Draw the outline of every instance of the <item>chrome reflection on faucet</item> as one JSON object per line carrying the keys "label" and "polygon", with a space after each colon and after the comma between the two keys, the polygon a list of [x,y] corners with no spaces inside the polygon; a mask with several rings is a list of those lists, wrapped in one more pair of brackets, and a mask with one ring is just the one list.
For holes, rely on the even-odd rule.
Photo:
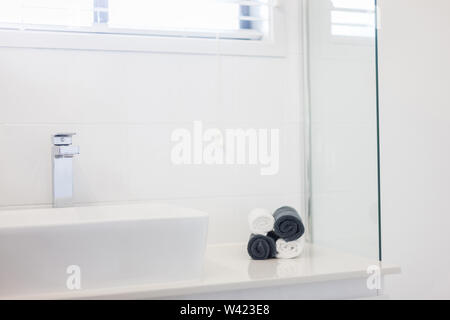
{"label": "chrome reflection on faucet", "polygon": [[76,133],[60,133],[53,135],[52,140],[53,145],[52,150],[53,183],[53,207],[64,207],[71,206],[73,202],[73,157],[79,153],[79,146],[72,146],[72,137]]}

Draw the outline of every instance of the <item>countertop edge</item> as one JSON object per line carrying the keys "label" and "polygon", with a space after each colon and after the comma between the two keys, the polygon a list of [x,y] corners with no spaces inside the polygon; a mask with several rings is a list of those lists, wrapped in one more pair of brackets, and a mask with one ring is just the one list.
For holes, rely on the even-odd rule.
{"label": "countertop edge", "polygon": [[[362,267],[354,270],[332,272],[314,275],[304,275],[281,278],[255,279],[251,280],[231,281],[226,282],[214,278],[194,280],[175,283],[158,284],[98,289],[74,291],[57,293],[49,293],[36,295],[1,297],[0,299],[41,300],[82,299],[149,299],[168,298],[176,296],[184,296],[194,294],[213,293],[213,292],[275,287],[278,286],[285,286],[333,281],[357,279],[368,278],[368,271]],[[399,266],[373,260],[374,264],[380,265],[380,272],[382,276],[402,273]]]}

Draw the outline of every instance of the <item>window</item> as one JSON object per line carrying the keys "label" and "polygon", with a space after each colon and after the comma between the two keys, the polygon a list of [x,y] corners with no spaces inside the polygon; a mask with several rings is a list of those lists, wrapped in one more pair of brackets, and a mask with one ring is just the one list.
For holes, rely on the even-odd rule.
{"label": "window", "polygon": [[375,36],[375,0],[331,0],[332,5],[331,16],[331,34],[335,36],[362,37],[369,38]]}
{"label": "window", "polygon": [[0,29],[67,32],[78,33],[165,36],[174,37],[215,38],[237,39],[244,40],[260,40],[270,35],[271,23],[272,0],[266,0],[0,0]]}

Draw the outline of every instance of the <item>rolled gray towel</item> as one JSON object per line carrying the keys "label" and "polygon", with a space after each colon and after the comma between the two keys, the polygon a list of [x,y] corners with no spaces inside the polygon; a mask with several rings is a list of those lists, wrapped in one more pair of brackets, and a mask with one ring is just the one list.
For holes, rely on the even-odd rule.
{"label": "rolled gray towel", "polygon": [[271,231],[267,233],[267,237],[269,237],[273,239],[276,244],[276,242],[280,237],[273,231]]}
{"label": "rolled gray towel", "polygon": [[249,240],[247,248],[248,253],[251,258],[255,260],[262,260],[269,259],[275,257],[276,253],[276,248],[275,241],[270,237],[262,235],[251,234]]}
{"label": "rolled gray towel", "polygon": [[276,210],[273,215],[275,219],[274,228],[274,233],[281,238],[286,241],[293,241],[298,239],[304,234],[305,230],[304,226],[300,217],[297,211],[291,207],[285,206]]}

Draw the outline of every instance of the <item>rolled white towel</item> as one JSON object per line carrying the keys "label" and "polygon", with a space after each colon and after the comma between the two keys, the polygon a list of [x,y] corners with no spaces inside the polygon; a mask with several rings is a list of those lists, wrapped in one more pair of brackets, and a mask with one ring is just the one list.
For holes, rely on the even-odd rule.
{"label": "rolled white towel", "polygon": [[273,229],[274,225],[274,218],[268,210],[260,208],[256,208],[251,211],[248,217],[249,227],[253,234],[260,234],[265,235]]}
{"label": "rolled white towel", "polygon": [[276,258],[286,259],[295,258],[299,256],[300,256],[303,251],[305,244],[305,242],[304,237],[302,237],[296,240],[287,242],[281,238],[276,241],[276,247],[277,253]]}

